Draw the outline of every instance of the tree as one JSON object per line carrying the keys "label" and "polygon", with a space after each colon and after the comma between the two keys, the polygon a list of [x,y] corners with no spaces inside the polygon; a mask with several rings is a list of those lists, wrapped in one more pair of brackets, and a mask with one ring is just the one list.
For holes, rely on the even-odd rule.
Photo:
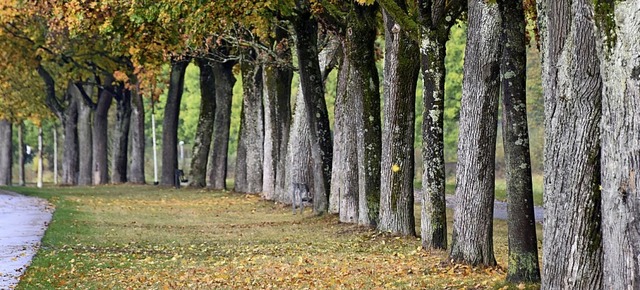
{"label": "tree", "polygon": [[134,86],[132,90],[131,103],[131,117],[130,126],[131,150],[129,168],[128,172],[129,176],[129,182],[137,184],[145,184],[145,144],[144,125],[145,113],[142,94],[140,90],[140,85],[138,80],[134,81]]}
{"label": "tree", "polygon": [[601,202],[600,181],[600,133],[602,83],[597,55],[593,21],[589,12],[591,1],[577,0],[545,1],[538,2],[538,9],[543,65],[543,84],[545,99],[544,200],[545,214],[542,287],[546,289],[568,288],[577,289],[602,289],[602,243],[600,219]]}
{"label": "tree", "polygon": [[454,214],[453,235],[450,256],[453,260],[471,264],[496,265],[493,249],[493,213],[495,178],[495,146],[497,131],[498,100],[500,87],[500,66],[499,55],[500,17],[497,4],[485,2],[481,0],[468,0],[468,35],[465,56],[463,91],[460,116],[460,131],[458,147],[458,160],[456,176],[456,194],[457,202]]}
{"label": "tree", "polygon": [[502,108],[503,116],[502,131],[504,143],[508,206],[508,231],[509,259],[507,275],[507,280],[514,283],[525,282],[536,282],[540,281],[533,198],[526,101],[526,64],[525,13],[522,1],[511,1],[499,0],[498,4],[502,20],[502,28],[501,39],[502,45],[500,69],[502,78],[501,89],[503,99]]}
{"label": "tree", "polygon": [[200,111],[193,148],[193,156],[191,162],[190,185],[196,187],[206,187],[206,182],[207,163],[209,160],[209,154],[213,129],[214,120],[216,109],[216,86],[213,69],[208,60],[204,59],[196,59],[196,63],[200,69],[200,92],[201,96]]}
{"label": "tree", "polygon": [[12,179],[12,125],[9,121],[2,119],[0,122],[0,185],[4,186],[11,185]]}
{"label": "tree", "polygon": [[602,92],[602,120],[600,129],[602,141],[601,159],[602,165],[602,207],[603,289],[640,289],[640,226],[637,221],[640,216],[640,133],[640,64],[637,57],[640,53],[640,39],[638,35],[640,24],[637,16],[640,12],[638,1],[596,1],[595,16],[597,23],[597,41],[603,87]]}
{"label": "tree", "polygon": [[[414,151],[415,103],[416,87],[420,63],[418,58],[419,51],[417,42],[411,38],[410,32],[404,30],[384,9],[383,13],[385,32],[384,106],[384,125],[382,143],[380,209],[380,222],[377,229],[405,235],[415,236],[414,199],[413,181],[414,173]],[[405,11],[408,4],[404,1],[395,2]],[[364,171],[369,171],[368,166]]]}
{"label": "tree", "polygon": [[171,59],[171,68],[169,84],[169,90],[165,107],[163,124],[162,175],[160,184],[167,186],[176,186],[174,177],[175,172],[178,168],[177,151],[178,142],[177,137],[180,104],[184,87],[184,77],[186,68],[191,59],[176,56]]}
{"label": "tree", "polygon": [[122,82],[118,84],[114,98],[116,105],[116,112],[114,136],[112,138],[112,154],[111,179],[111,183],[116,184],[127,182],[128,151],[129,143],[129,133],[131,117],[131,90],[128,88]]}
{"label": "tree", "polygon": [[115,80],[112,75],[104,75],[102,79],[102,84],[99,90],[94,114],[93,131],[93,180],[94,184],[107,184],[109,180],[108,169],[108,113],[112,103],[114,92],[115,92],[113,84]]}

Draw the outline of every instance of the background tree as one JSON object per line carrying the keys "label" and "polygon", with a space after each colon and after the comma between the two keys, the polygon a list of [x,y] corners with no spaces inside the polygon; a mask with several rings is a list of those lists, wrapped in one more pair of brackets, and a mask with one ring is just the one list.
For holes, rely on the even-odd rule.
{"label": "background tree", "polygon": [[209,154],[213,129],[213,125],[215,121],[216,105],[216,86],[213,69],[209,61],[205,59],[195,59],[200,71],[200,92],[201,96],[200,107],[200,111],[193,148],[193,155],[190,168],[190,185],[196,187],[206,187],[206,178],[207,164],[209,160]]}

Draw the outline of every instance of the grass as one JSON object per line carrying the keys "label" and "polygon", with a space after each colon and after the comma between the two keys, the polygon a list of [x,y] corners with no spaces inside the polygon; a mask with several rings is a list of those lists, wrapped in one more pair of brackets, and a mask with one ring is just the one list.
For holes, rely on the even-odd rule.
{"label": "grass", "polygon": [[[46,198],[56,207],[53,219],[42,242],[42,246],[17,289],[250,289],[267,289],[336,288],[423,288],[448,289],[502,287],[505,274],[503,268],[473,267],[449,263],[445,252],[420,250],[420,239],[393,236],[338,222],[335,216],[314,217],[309,210],[303,216],[291,214],[290,208],[262,200],[258,196],[190,189],[173,190],[149,186],[125,186],[92,187],[8,188],[14,191]],[[506,222],[494,221],[494,246],[499,264],[505,266],[507,257]],[[419,229],[419,208],[415,207],[417,219]]]}

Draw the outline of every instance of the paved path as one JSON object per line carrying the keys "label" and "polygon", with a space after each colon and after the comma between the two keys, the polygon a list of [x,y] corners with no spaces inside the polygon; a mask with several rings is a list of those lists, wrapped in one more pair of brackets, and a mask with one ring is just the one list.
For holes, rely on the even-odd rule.
{"label": "paved path", "polygon": [[0,289],[10,289],[14,288],[35,254],[40,244],[40,241],[52,216],[52,209],[47,201],[43,199],[34,197],[29,197],[6,191],[0,190]]}
{"label": "paved path", "polygon": [[[494,203],[494,218],[496,219],[507,220],[508,216],[507,211],[507,202],[504,202],[496,200]],[[534,206],[534,214],[536,223],[542,224],[543,220],[544,213],[544,209],[538,206]],[[446,195],[446,202],[448,208],[454,208],[456,201],[456,195]]]}

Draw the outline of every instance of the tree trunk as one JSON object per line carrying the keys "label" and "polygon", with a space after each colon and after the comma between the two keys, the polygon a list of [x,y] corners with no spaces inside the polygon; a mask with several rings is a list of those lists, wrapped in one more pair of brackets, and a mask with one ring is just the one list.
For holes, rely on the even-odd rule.
{"label": "tree trunk", "polygon": [[18,125],[18,161],[18,166],[19,172],[18,170],[19,177],[18,175],[19,180],[18,182],[19,186],[24,186],[26,185],[25,174],[25,155],[24,132],[24,123],[22,120]]}
{"label": "tree trunk", "polygon": [[[62,166],[63,168],[62,185],[78,185],[79,161],[79,143],[77,127],[78,125],[78,99],[70,96],[68,105],[64,112],[63,124],[65,133],[64,140],[63,162]],[[72,94],[73,83],[69,82],[67,91],[67,95]]]}
{"label": "tree trunk", "polygon": [[[334,122],[333,157],[331,185],[331,191],[329,211],[332,213],[339,213],[339,218],[341,222],[350,223],[357,223],[359,219],[359,197],[358,162],[357,131],[357,123],[358,110],[356,106],[356,99],[355,88],[350,85],[350,73],[353,69],[349,58],[343,56],[338,75],[336,97],[334,109]],[[340,49],[347,50],[347,42],[351,41],[347,36],[342,42]]]}
{"label": "tree trunk", "polygon": [[255,52],[245,53],[245,59],[241,61],[241,65],[243,85],[243,104],[241,114],[241,122],[239,132],[236,164],[235,187],[235,192],[252,193],[258,193],[262,191],[263,165],[264,123],[264,113],[262,103],[262,90],[263,86],[262,71],[261,65],[256,62]]}
{"label": "tree trunk", "polygon": [[107,184],[109,179],[108,170],[108,114],[112,101],[114,93],[114,88],[112,84],[114,80],[112,76],[108,75],[103,78],[102,84],[103,88],[99,92],[99,96],[95,112],[94,111],[93,132],[93,181],[95,185],[103,184]]}
{"label": "tree trunk", "polygon": [[193,157],[191,161],[190,186],[202,188],[206,186],[206,179],[207,163],[209,159],[209,154],[213,129],[214,120],[216,109],[216,86],[213,69],[209,62],[204,59],[197,59],[196,62],[200,70],[200,86],[201,98],[200,113],[193,148]]}
{"label": "tree trunk", "polygon": [[0,119],[0,186],[6,186],[11,185],[12,179],[12,125],[9,121]]}
{"label": "tree trunk", "polygon": [[545,218],[544,229],[542,289],[602,289],[602,255],[600,214],[600,141],[599,126],[601,118],[601,82],[592,15],[589,10],[590,0],[545,0],[538,3],[542,45],[543,70],[542,75],[545,98],[544,195]]}
{"label": "tree trunk", "polygon": [[276,37],[273,44],[277,55],[277,60],[268,56],[262,72],[264,84],[263,90],[264,122],[264,150],[262,195],[265,200],[275,200],[276,191],[285,189],[285,176],[286,154],[291,122],[291,84],[293,72],[290,66],[291,56],[291,51],[287,43],[287,32],[280,28],[276,28]]}
{"label": "tree trunk", "polygon": [[128,149],[130,121],[131,119],[131,91],[120,84],[115,98],[117,107],[116,114],[115,127],[112,146],[112,167],[111,182],[115,184],[126,183],[127,181]]}
{"label": "tree trunk", "polygon": [[332,158],[332,144],[327,109],[324,97],[323,79],[318,58],[318,24],[316,19],[312,17],[309,0],[296,0],[296,6],[299,11],[297,18],[293,22],[294,29],[297,37],[296,47],[300,72],[300,81],[304,99],[304,104],[307,110],[307,116],[310,127],[311,149],[314,167],[314,186],[313,190],[314,212],[319,215],[328,211]]}
{"label": "tree trunk", "polygon": [[465,54],[463,92],[461,103],[457,170],[456,175],[456,194],[457,202],[454,214],[453,235],[450,256],[453,260],[474,265],[480,264],[489,265],[496,265],[493,249],[493,213],[495,178],[495,146],[497,129],[498,100],[500,87],[499,64],[499,53],[500,17],[496,3],[486,3],[482,0],[468,0],[469,29]]}
{"label": "tree trunk", "polygon": [[507,280],[513,283],[528,282],[539,282],[540,278],[533,198],[526,102],[526,61],[525,18],[522,1],[499,0],[498,3],[502,20],[502,31],[501,40],[502,44],[501,69],[502,80],[501,87],[503,99],[502,107],[503,117],[502,129],[505,159],[508,206],[508,236],[509,258],[507,276]]}
{"label": "tree trunk", "polygon": [[190,60],[186,59],[172,59],[171,64],[171,70],[169,84],[169,90],[165,107],[163,125],[162,168],[161,185],[168,186],[176,186],[174,178],[175,172],[178,168],[177,151],[178,141],[177,136],[180,106],[184,85],[184,80],[185,72]]}
{"label": "tree trunk", "polygon": [[236,62],[228,60],[221,63],[212,63],[216,87],[216,108],[214,120],[213,137],[210,155],[207,169],[211,188],[216,189],[226,189],[227,165],[230,124],[231,120],[231,110],[233,94],[233,89],[236,79],[232,70]]}
{"label": "tree trunk", "polygon": [[[414,175],[414,155],[415,101],[417,79],[420,66],[418,44],[411,39],[407,31],[400,27],[385,10],[383,14],[385,30],[384,105],[384,124],[382,148],[380,206],[380,222],[378,226],[378,230],[411,236],[415,236],[414,197],[413,183]],[[406,9],[406,4],[401,0],[400,6]],[[365,112],[365,116],[370,115]]]}
{"label": "tree trunk", "polygon": [[91,130],[92,130],[91,120],[92,110],[83,98],[82,94],[79,90],[85,90],[86,94],[91,97],[91,87],[85,88],[80,85],[74,85],[71,90],[71,97],[75,99],[78,107],[78,122],[77,126],[79,149],[79,155],[78,160],[79,164],[78,185],[92,185],[93,165],[93,154],[92,149],[93,143]]}
{"label": "tree trunk", "polygon": [[132,90],[131,103],[130,137],[131,141],[131,154],[128,175],[129,173],[129,182],[136,184],[145,184],[145,123],[144,121],[145,115],[143,99],[138,87],[134,90]]}
{"label": "tree trunk", "polygon": [[42,188],[43,186],[43,169],[44,171],[43,162],[43,133],[42,126],[38,127],[38,154],[37,175],[37,184],[36,184],[38,188]]}
{"label": "tree trunk", "polygon": [[600,2],[602,6],[596,8],[600,40],[599,51],[603,83],[602,106],[602,210],[603,282],[603,289],[640,289],[640,224],[637,220],[640,216],[640,154],[640,58],[640,37],[638,33],[640,29],[640,7],[637,1]]}

